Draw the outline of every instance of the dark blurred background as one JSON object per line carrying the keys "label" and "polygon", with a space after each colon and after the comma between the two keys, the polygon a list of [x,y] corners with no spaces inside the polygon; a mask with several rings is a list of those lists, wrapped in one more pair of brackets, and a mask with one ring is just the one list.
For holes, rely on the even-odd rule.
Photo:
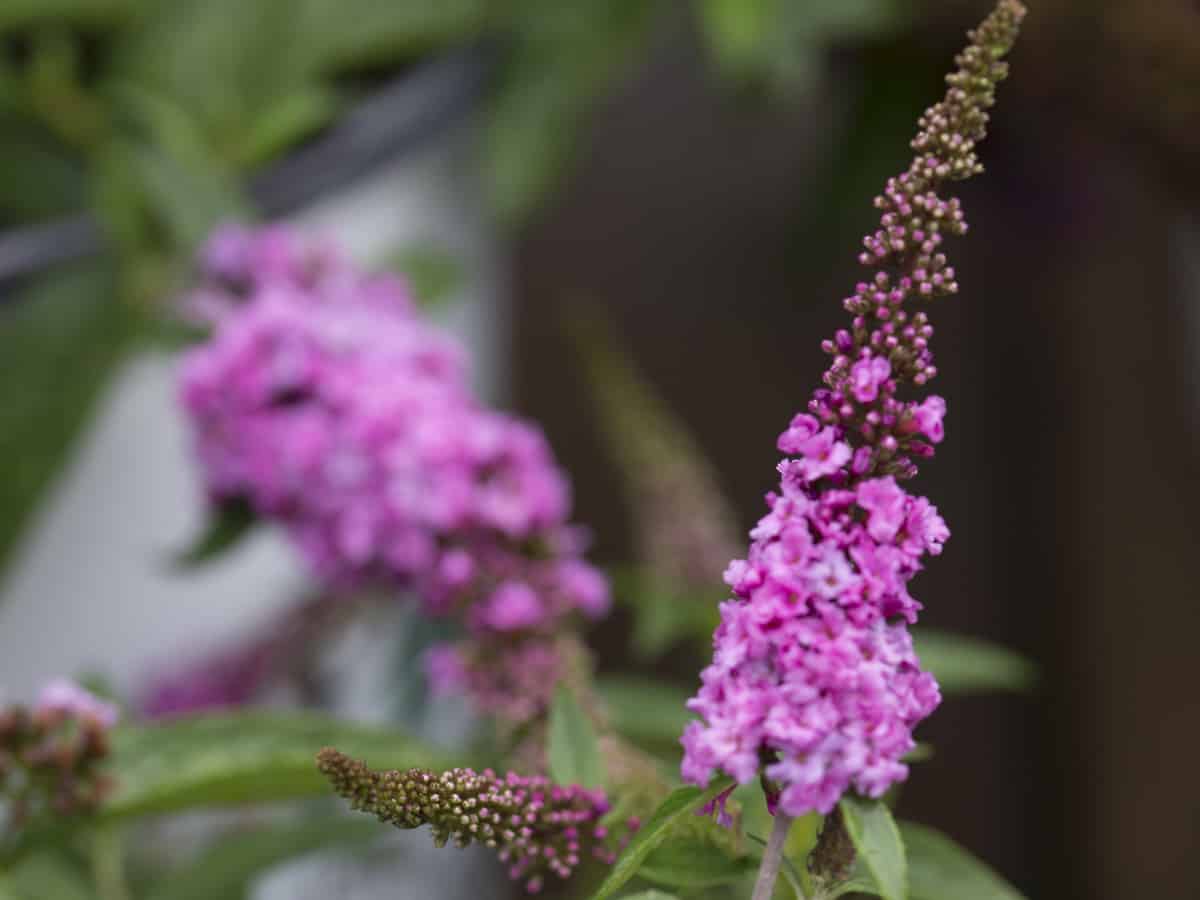
{"label": "dark blurred background", "polygon": [[[874,218],[870,197],[906,163],[916,116],[935,99],[964,29],[989,7],[975,0],[710,2],[442,3],[434,16],[423,4],[221,3],[124,3],[64,4],[0,0],[0,226],[0,436],[7,466],[0,551],[14,540],[122,351],[156,304],[185,277],[188,255],[212,223],[232,215],[292,215],[340,169],[358,175],[465,120],[471,165],[455,168],[457,189],[491,212],[482,230],[504,263],[486,271],[508,301],[487,334],[509,347],[490,375],[514,408],[542,422],[576,486],[579,519],[593,528],[602,562],[630,558],[629,522],[567,327],[575,318],[607,316],[642,370],[693,432],[749,528],[773,479],[776,435],[817,383],[824,361],[817,344],[841,322],[840,300],[859,277],[853,256]],[[988,173],[959,190],[973,231],[949,248],[963,291],[933,310],[941,391],[949,401],[948,438],[920,481],[955,533],[944,554],[914,585],[929,624],[1008,643],[1038,662],[1043,675],[1035,695],[952,698],[922,730],[938,758],[917,769],[902,798],[905,814],[949,831],[1034,898],[1198,898],[1195,852],[1200,851],[1200,699],[1195,646],[1200,629],[1200,465],[1200,6],[1190,0],[1035,0],[982,154]],[[619,618],[601,631],[602,667],[617,670],[627,659],[628,623]],[[74,291],[63,320],[29,315],[57,277]],[[442,87],[413,101],[402,87],[434,71]],[[686,680],[702,662],[679,653],[666,670]]]}

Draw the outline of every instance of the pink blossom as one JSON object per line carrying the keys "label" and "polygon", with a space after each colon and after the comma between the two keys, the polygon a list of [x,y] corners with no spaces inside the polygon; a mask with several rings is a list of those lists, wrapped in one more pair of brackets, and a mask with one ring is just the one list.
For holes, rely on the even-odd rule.
{"label": "pink blossom", "polygon": [[888,477],[866,480],[857,485],[857,502],[861,507],[869,512],[868,530],[872,538],[879,542],[889,541],[893,538],[905,522],[907,494],[897,485],[893,477]]}
{"label": "pink blossom", "polygon": [[912,414],[918,431],[926,436],[935,444],[940,443],[944,437],[943,419],[946,412],[946,404],[945,399],[937,395],[931,395],[921,403],[912,407]]}
{"label": "pink blossom", "polygon": [[791,454],[803,452],[801,448],[803,444],[820,430],[820,425],[816,418],[803,412],[793,418],[787,431],[780,435],[778,442],[778,449],[782,452]]}
{"label": "pink blossom", "polygon": [[886,383],[891,373],[891,367],[887,360],[878,356],[866,356],[854,364],[851,368],[850,375],[851,389],[858,402],[867,403],[874,401],[878,396],[880,387]]}
{"label": "pink blossom", "polygon": [[90,719],[105,728],[113,728],[120,717],[120,711],[116,704],[101,699],[69,679],[59,678],[48,683],[40,690],[34,705],[34,713],[59,712]]}
{"label": "pink blossom", "polygon": [[798,448],[802,458],[796,461],[796,471],[804,482],[811,482],[839,471],[851,459],[852,451],[848,444],[838,439],[836,430],[831,427],[825,427],[809,438],[799,443]]}
{"label": "pink blossom", "polygon": [[541,600],[529,585],[519,582],[506,582],[498,587],[479,608],[479,622],[486,627],[499,631],[515,631],[529,628],[539,623],[546,614]]}

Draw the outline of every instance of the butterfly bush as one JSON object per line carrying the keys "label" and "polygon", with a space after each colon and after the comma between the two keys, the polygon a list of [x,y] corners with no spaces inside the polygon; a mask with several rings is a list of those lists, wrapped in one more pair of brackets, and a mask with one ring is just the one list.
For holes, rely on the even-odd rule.
{"label": "butterfly bush", "polygon": [[911,145],[916,154],[907,171],[889,180],[874,204],[881,214],[878,229],[866,236],[859,260],[871,272],[842,303],[853,321],[821,346],[832,358],[821,387],[778,439],[780,487],[766,497],[769,511],[751,532],[749,555],[730,564],[725,577],[735,597],[722,604],[712,663],[702,673],[702,686],[688,706],[701,717],[684,732],[683,777],[703,785],[720,769],[743,784],[764,774],[772,804],[788,816],[830,811],[847,789],[876,798],[908,774],[902,759],[914,746],[912,729],[940,703],[935,678],[921,670],[907,629],[922,608],[907,589],[926,556],[939,554],[950,532],[934,505],[900,486],[943,439],[946,404],[942,397],[907,398],[901,388],[925,386],[937,373],[930,345],[933,330],[924,311],[909,311],[910,302],[957,293],[956,273],[941,250],[945,237],[966,235],[967,227],[958,199],[939,194],[947,181],[966,179],[982,170],[975,147],[983,137],[995,86],[1007,73],[1000,59],[1010,48],[1025,10],[1015,0],[1002,0],[957,58],[944,100],[924,112]]}
{"label": "butterfly bush", "polygon": [[452,841],[461,848],[476,842],[496,851],[512,879],[521,881],[529,893],[541,891],[548,874],[566,880],[585,857],[591,857],[612,864],[617,853],[608,828],[600,821],[611,808],[602,791],[555,784],[545,777],[458,768],[438,773],[423,769],[377,771],[329,747],[318,754],[318,766],[340,795],[351,801],[352,808],[375,815],[383,822],[408,830],[429,824],[437,847]]}
{"label": "butterfly bush", "polygon": [[[459,620],[470,636],[464,644],[439,649],[430,664],[436,686],[470,691],[483,711],[519,720],[543,709],[558,674],[559,635],[574,616],[602,617],[610,604],[607,580],[582,557],[587,540],[570,522],[570,487],[539,427],[481,404],[470,388],[467,355],[456,340],[419,314],[403,281],[392,275],[366,273],[329,245],[308,241],[283,228],[248,229],[232,225],[216,232],[201,254],[201,286],[186,299],[189,311],[213,325],[211,338],[185,355],[180,378],[180,397],[194,430],[197,459],[214,502],[247,502],[257,515],[281,524],[317,576],[334,587],[381,581],[413,590],[429,616]],[[521,682],[531,691],[516,702],[504,691],[484,690],[492,681]],[[538,677],[527,684],[530,663],[535,660]]]}

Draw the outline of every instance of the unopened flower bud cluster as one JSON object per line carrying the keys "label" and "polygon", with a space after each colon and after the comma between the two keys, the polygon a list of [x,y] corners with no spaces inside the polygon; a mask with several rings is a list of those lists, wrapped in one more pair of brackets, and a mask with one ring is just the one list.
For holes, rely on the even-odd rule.
{"label": "unopened flower bud cluster", "polygon": [[407,830],[429,825],[437,847],[451,842],[460,848],[476,842],[496,851],[501,861],[507,864],[510,877],[522,882],[528,892],[540,891],[548,878],[567,879],[586,857],[612,864],[617,847],[601,820],[610,807],[602,791],[554,784],[544,777],[531,777],[460,768],[438,773],[423,769],[377,771],[333,749],[325,749],[318,755],[318,765],[340,795],[348,799],[354,809],[375,815],[382,821]]}

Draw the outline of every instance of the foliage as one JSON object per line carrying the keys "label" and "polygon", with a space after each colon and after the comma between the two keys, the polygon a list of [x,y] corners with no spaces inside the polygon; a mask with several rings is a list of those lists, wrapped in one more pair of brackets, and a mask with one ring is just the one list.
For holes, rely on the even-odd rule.
{"label": "foliage", "polygon": [[1031,690],[1036,683],[1037,671],[1033,664],[1015,652],[1001,646],[976,638],[925,628],[913,629],[914,646],[923,665],[935,675],[943,691],[948,694]]}
{"label": "foliage", "polygon": [[438,752],[409,737],[386,729],[353,725],[316,714],[279,714],[248,711],[180,718],[156,725],[119,727],[113,735],[113,776],[117,786],[99,814],[106,821],[191,809],[292,800],[322,793],[326,784],[313,762],[317,750],[336,743],[382,767],[444,767],[452,762],[448,754]]}
{"label": "foliage", "polygon": [[731,786],[731,782],[719,781],[706,791],[695,787],[685,787],[675,790],[640,828],[616,862],[595,894],[593,900],[603,900],[612,896],[632,878],[645,863],[650,854],[667,840],[673,827],[685,816],[694,812],[704,804],[712,801],[717,795]]}

